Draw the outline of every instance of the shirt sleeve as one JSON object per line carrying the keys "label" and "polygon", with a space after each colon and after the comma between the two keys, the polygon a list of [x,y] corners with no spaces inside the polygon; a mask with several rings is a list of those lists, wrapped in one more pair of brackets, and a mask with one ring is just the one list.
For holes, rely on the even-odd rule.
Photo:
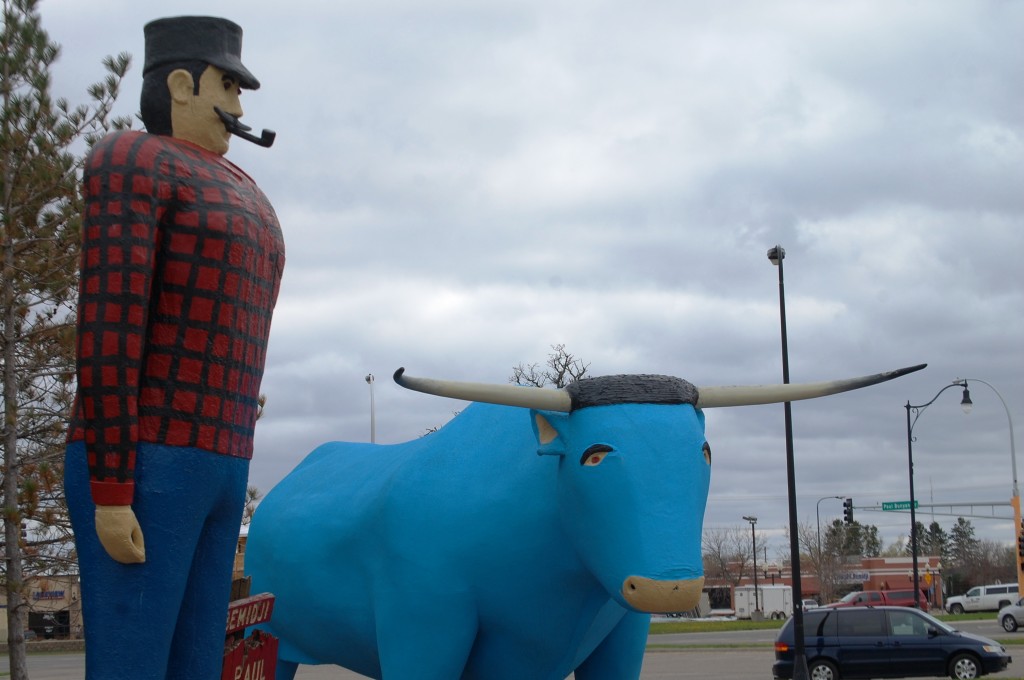
{"label": "shirt sleeve", "polygon": [[159,237],[160,201],[159,154],[148,147],[144,133],[114,135],[97,144],[87,162],[83,188],[85,204],[82,227],[81,271],[78,314],[78,361],[77,370],[93,501],[100,505],[130,505],[134,495],[134,472],[138,433],[138,402],[149,307]]}

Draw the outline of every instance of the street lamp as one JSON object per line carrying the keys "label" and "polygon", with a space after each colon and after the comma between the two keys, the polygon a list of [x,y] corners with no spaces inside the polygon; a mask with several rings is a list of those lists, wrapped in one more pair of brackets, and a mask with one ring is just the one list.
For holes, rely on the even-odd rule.
{"label": "street lamp", "polygon": [[816,515],[817,537],[817,545],[819,565],[818,566],[820,571],[821,550],[820,531],[820,502],[826,499],[837,499],[842,500],[844,496],[827,496],[818,499],[816,506]]}
{"label": "street lamp", "polygon": [[[920,597],[916,521],[915,497],[914,492],[914,470],[912,456],[913,428],[922,412],[935,401],[945,391],[953,387],[963,387],[963,394],[961,405],[965,413],[969,413],[972,405],[968,389],[965,381],[955,381],[940,390],[930,401],[924,404],[915,406],[910,404],[909,399],[906,405],[908,461],[909,475],[909,500],[911,520],[911,528],[910,537],[912,560],[914,599],[915,607],[920,608]],[[911,410],[915,413],[913,420],[911,420]]]}
{"label": "street lamp", "polygon": [[370,398],[370,443],[375,443],[375,416],[374,393],[373,388],[374,378],[373,374],[367,374],[364,379],[369,386]]}
{"label": "street lamp", "polygon": [[[794,642],[794,659],[793,680],[807,680],[808,674],[805,654],[804,627],[797,513],[791,407],[791,403],[787,401],[784,405],[788,499],[788,509],[790,533],[790,556],[792,579]],[[779,244],[768,250],[767,257],[778,268],[782,355],[783,384],[789,384],[788,342],[786,322],[783,260],[786,252]]]}
{"label": "street lamp", "polygon": [[[1012,479],[1011,506],[1014,512],[1014,530],[1016,538],[1022,530],[1021,523],[1021,512],[1016,460],[1013,423],[1010,411],[1003,397],[997,389],[986,381],[975,378],[963,379],[958,378],[953,384],[964,384],[964,400],[962,404],[965,413],[969,414],[973,406],[967,389],[968,381],[978,382],[987,386],[996,394],[1003,406],[1008,419],[1010,444]],[[1018,558],[1017,565],[1018,597],[1024,597],[1024,563]]]}
{"label": "street lamp", "polygon": [[754,612],[760,611],[758,593],[757,568],[756,554],[757,552],[755,526],[758,518],[754,516],[745,516],[742,518],[750,523],[752,535],[753,557],[753,572],[754,584],[755,606]]}

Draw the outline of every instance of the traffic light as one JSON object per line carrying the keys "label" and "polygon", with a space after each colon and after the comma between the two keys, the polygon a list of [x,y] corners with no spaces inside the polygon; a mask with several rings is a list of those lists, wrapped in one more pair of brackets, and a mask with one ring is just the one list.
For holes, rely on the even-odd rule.
{"label": "traffic light", "polygon": [[1022,521],[1021,525],[1018,529],[1018,553],[1019,557],[1024,558],[1024,521]]}
{"label": "traffic light", "polygon": [[848,524],[852,524],[854,520],[853,515],[853,502],[852,498],[846,498],[844,502],[844,522]]}

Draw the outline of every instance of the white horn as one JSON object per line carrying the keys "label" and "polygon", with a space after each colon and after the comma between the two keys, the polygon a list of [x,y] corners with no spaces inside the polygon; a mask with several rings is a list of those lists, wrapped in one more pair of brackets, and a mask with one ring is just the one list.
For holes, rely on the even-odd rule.
{"label": "white horn", "polygon": [[894,379],[925,368],[927,363],[877,374],[856,378],[815,383],[743,386],[723,386],[697,387],[699,396],[696,406],[700,408],[753,405],[787,402],[821,397],[857,389]]}
{"label": "white horn", "polygon": [[412,377],[404,375],[404,368],[399,368],[394,375],[394,379],[400,386],[429,394],[463,400],[554,411],[567,412],[571,411],[571,398],[563,389],[548,389],[511,385],[497,385],[481,383],[452,381]]}

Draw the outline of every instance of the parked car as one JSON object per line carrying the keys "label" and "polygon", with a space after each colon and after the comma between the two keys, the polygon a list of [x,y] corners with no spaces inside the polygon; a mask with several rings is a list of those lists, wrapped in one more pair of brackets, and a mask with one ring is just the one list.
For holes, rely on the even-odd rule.
{"label": "parked car", "polygon": [[1024,625],[1024,597],[1014,604],[1008,605],[999,610],[997,616],[997,620],[1005,631],[1010,632],[1015,632],[1019,626]]}
{"label": "parked car", "polygon": [[[959,631],[916,609],[890,606],[872,607],[854,606],[850,607],[823,607],[804,613],[805,653],[810,678],[817,680],[836,680],[842,678],[951,677],[955,680],[966,680],[1005,670],[1012,660],[1004,647],[991,639]],[[788,679],[793,677],[795,635],[792,618],[782,627],[775,643],[775,661],[772,668],[773,678]]]}
{"label": "parked car", "polygon": [[953,614],[961,614],[965,612],[988,611],[997,611],[1017,600],[1019,596],[1017,583],[1010,584],[997,584],[973,587],[965,594],[948,598],[945,603],[946,610]]}
{"label": "parked car", "polygon": [[[914,590],[894,590],[854,591],[849,593],[837,602],[825,606],[829,607],[866,606],[876,606],[881,605],[915,607]],[[928,611],[929,607],[926,594],[922,592],[919,599],[920,607],[923,611]]]}
{"label": "parked car", "polygon": [[804,610],[814,609],[819,607],[818,601],[814,599],[807,598],[802,600]]}

